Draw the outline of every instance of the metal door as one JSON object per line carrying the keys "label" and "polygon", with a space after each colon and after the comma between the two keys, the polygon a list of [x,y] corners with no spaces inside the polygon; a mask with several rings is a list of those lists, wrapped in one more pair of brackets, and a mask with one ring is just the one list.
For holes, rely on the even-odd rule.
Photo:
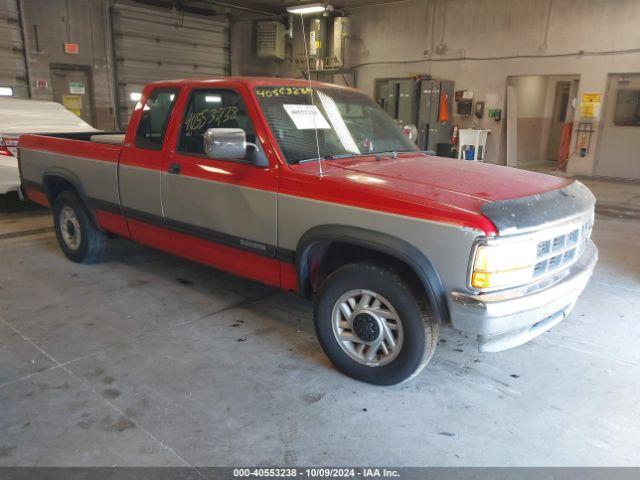
{"label": "metal door", "polygon": [[[251,161],[218,159],[207,157],[204,151],[203,134],[210,128],[242,128],[251,143],[259,144],[258,133],[255,129],[257,113],[241,84],[232,82],[213,88],[197,88],[191,91],[181,117],[181,128],[175,128],[175,143],[162,176],[162,201],[165,223],[176,232],[173,236],[176,251],[187,257],[272,284],[279,282],[279,269],[275,261],[277,240],[277,189],[278,169],[273,165],[268,168],[257,167]],[[247,261],[241,260],[247,256],[235,255],[238,249],[260,255]]]}
{"label": "metal door", "polygon": [[605,94],[599,145],[596,160],[595,175],[628,179],[640,179],[640,73],[632,74],[613,74],[609,76],[608,86]]}
{"label": "metal door", "polygon": [[95,125],[94,120],[94,112],[89,68],[73,66],[53,65],[51,67],[52,92],[54,101],[59,103],[91,125]]}
{"label": "metal door", "polygon": [[437,121],[437,114],[438,100],[440,92],[439,82],[432,80],[422,80],[420,83],[420,98],[418,128],[419,133],[418,140],[418,144],[421,150],[428,150],[430,142],[430,129]]}

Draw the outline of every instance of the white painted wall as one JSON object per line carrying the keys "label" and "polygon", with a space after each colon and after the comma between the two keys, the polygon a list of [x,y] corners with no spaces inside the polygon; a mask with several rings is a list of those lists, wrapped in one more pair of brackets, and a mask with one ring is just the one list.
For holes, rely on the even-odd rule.
{"label": "white painted wall", "polygon": [[[489,93],[496,93],[504,109],[507,77],[517,75],[551,75],[580,74],[580,92],[604,92],[608,72],[640,72],[640,53],[599,56],[578,55],[579,51],[592,52],[640,48],[640,0],[409,0],[392,4],[352,9],[348,12],[351,18],[351,34],[348,54],[351,66],[357,67],[358,88],[373,95],[375,79],[429,73],[436,77],[455,80],[457,89],[472,89],[479,101]],[[503,111],[503,121],[495,122],[485,117],[478,125],[492,130],[488,146],[489,162],[506,164],[505,130],[506,116]],[[570,173],[592,174],[595,147],[588,156],[570,158],[569,169]],[[294,62],[279,65],[277,75],[298,77],[300,73]],[[291,60],[299,57],[303,51],[298,27]],[[520,55],[547,55],[547,58],[511,58],[488,60],[474,59],[480,57],[511,57]],[[463,127],[472,123],[472,119],[461,119],[454,116],[454,120]],[[437,54],[434,47],[441,43],[447,46],[445,54]],[[271,73],[267,68],[257,69],[251,64],[250,73]],[[555,57],[550,55],[577,53],[573,56]],[[238,64],[236,73],[244,71],[242,65]],[[546,34],[547,17],[549,26]]]}
{"label": "white painted wall", "polygon": [[545,128],[545,111],[549,86],[549,77],[543,75],[521,76],[509,77],[507,83],[515,88],[517,105],[517,166],[524,167],[540,163],[543,158],[541,154],[543,132]]}

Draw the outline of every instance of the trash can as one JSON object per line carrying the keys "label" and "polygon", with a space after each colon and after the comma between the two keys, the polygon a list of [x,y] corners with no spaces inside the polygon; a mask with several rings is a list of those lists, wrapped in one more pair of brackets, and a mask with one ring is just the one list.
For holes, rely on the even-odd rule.
{"label": "trash can", "polygon": [[475,147],[471,145],[467,146],[464,152],[464,156],[465,160],[475,160]]}

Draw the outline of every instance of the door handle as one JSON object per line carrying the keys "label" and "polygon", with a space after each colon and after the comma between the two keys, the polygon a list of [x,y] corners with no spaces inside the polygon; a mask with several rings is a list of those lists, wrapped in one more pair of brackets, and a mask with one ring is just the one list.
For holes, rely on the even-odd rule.
{"label": "door handle", "polygon": [[175,163],[173,163],[169,165],[169,167],[168,172],[171,174],[180,174],[181,172],[181,164]]}

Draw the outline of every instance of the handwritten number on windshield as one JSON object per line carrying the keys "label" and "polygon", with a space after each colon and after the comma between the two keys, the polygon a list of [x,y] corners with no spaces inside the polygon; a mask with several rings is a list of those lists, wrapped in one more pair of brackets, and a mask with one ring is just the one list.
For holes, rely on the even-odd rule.
{"label": "handwritten number on windshield", "polygon": [[282,96],[310,95],[314,91],[309,87],[276,87],[278,88],[264,89],[257,89],[255,94],[261,97],[268,98]]}
{"label": "handwritten number on windshield", "polygon": [[200,130],[204,127],[217,127],[237,118],[238,111],[238,107],[234,106],[230,106],[228,107],[221,107],[204,109],[198,112],[193,112],[188,115],[185,121],[185,125],[188,131],[196,131]]}

